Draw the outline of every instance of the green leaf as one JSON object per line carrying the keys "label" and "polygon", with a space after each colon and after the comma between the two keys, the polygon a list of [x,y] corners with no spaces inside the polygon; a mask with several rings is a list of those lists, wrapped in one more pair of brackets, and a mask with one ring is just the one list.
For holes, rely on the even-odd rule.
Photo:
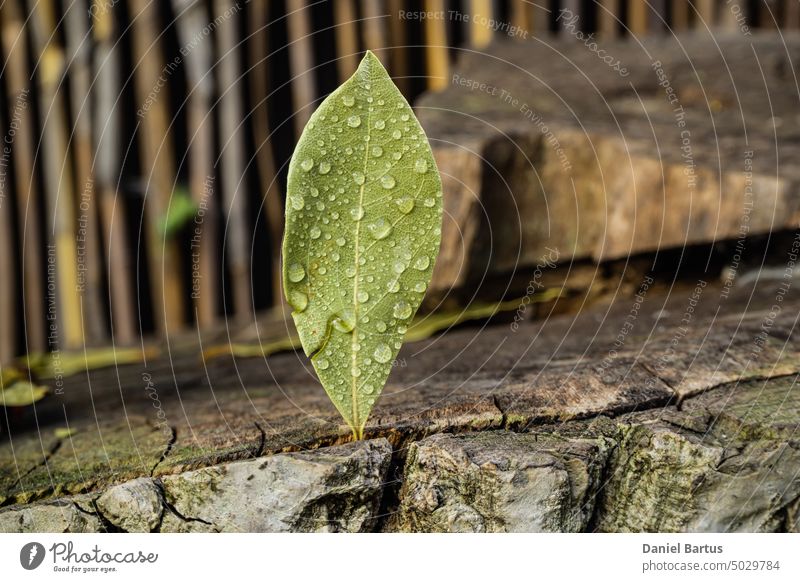
{"label": "green leaf", "polygon": [[185,187],[178,186],[174,191],[168,206],[167,213],[160,218],[159,225],[160,230],[167,239],[176,236],[197,214],[198,208]]}
{"label": "green leaf", "polygon": [[49,392],[49,388],[33,384],[25,380],[16,382],[11,386],[0,391],[0,406],[9,407],[18,407],[27,406],[44,398]]}
{"label": "green leaf", "polygon": [[305,354],[309,356],[327,393],[357,438],[363,438],[363,429],[368,416],[387,379],[404,336],[430,280],[441,237],[442,209],[441,181],[427,138],[408,104],[374,54],[368,51],[355,74],[322,103],[309,121],[295,149],[289,168],[283,258],[283,285]]}

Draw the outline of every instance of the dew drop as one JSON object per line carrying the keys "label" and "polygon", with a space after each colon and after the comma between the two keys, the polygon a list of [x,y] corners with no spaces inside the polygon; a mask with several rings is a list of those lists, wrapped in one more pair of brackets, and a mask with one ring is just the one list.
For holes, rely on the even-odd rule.
{"label": "dew drop", "polygon": [[312,226],[309,231],[310,238],[315,240],[321,237],[321,230],[320,228],[316,226]]}
{"label": "dew drop", "polygon": [[307,172],[311,170],[313,168],[314,164],[314,163],[313,159],[308,158],[301,161],[300,165],[303,170]]}
{"label": "dew drop", "polygon": [[408,121],[409,119],[409,115],[405,113],[401,115],[400,118],[403,121]]}
{"label": "dew drop", "polygon": [[318,360],[317,361],[317,367],[322,370],[325,370],[329,368],[329,361],[326,359],[322,358]]}
{"label": "dew drop", "polygon": [[406,270],[406,266],[403,262],[397,261],[399,262],[395,262],[393,266],[393,270],[398,274],[402,274]]}
{"label": "dew drop", "polygon": [[346,239],[343,237],[338,237],[335,242],[338,245],[336,246],[343,247],[346,243]]}
{"label": "dew drop", "polygon": [[421,158],[416,160],[414,167],[414,171],[417,173],[422,174],[426,173],[428,169],[428,162],[424,159]]}
{"label": "dew drop", "polygon": [[356,366],[351,369],[351,373],[353,377],[360,377],[361,375],[361,370],[360,368]]}
{"label": "dew drop", "polygon": [[383,151],[382,147],[378,145],[374,145],[371,149],[371,153],[373,157],[378,157],[382,156],[383,152]]}
{"label": "dew drop", "polygon": [[385,173],[380,179],[381,184],[384,189],[393,189],[396,184],[396,180],[391,176]]}
{"label": "dew drop", "polygon": [[386,323],[382,321],[378,321],[376,325],[376,330],[377,328],[378,332],[382,333],[386,331],[387,327]]}
{"label": "dew drop", "polygon": [[319,170],[320,174],[327,174],[331,171],[331,165],[328,161],[324,161],[319,163]]}
{"label": "dew drop", "polygon": [[362,172],[358,171],[352,173],[354,181],[358,185],[363,185],[365,182],[365,176]]}
{"label": "dew drop", "polygon": [[379,130],[381,130],[385,128],[385,121],[382,119],[380,119],[375,122],[375,128]]}
{"label": "dew drop", "polygon": [[374,385],[368,384],[363,387],[364,392],[367,394],[372,394],[376,391]]}
{"label": "dew drop", "polygon": [[359,127],[361,124],[361,117],[357,115],[354,115],[347,118],[347,125],[350,127],[355,128]]}
{"label": "dew drop", "polygon": [[422,271],[426,270],[430,264],[430,258],[426,255],[420,255],[416,260],[413,265],[415,269]]}
{"label": "dew drop", "polygon": [[295,311],[299,312],[303,312],[306,308],[308,304],[308,298],[306,294],[299,291],[294,290],[289,293],[289,302]]}
{"label": "dew drop", "polygon": [[400,286],[399,281],[395,279],[390,281],[387,286],[388,291],[392,293],[396,293],[400,290]]}
{"label": "dew drop", "polygon": [[343,95],[342,97],[342,101],[345,106],[350,107],[354,105],[355,101],[354,97],[351,95]]}
{"label": "dew drop", "polygon": [[399,319],[408,319],[412,313],[412,309],[410,304],[405,301],[399,301],[394,305],[393,312],[394,316]]}
{"label": "dew drop", "polygon": [[415,203],[413,199],[409,197],[402,197],[395,200],[396,205],[397,205],[399,210],[404,214],[409,214],[413,210]]}
{"label": "dew drop", "polygon": [[423,203],[426,207],[433,207],[435,204],[435,200],[432,198],[426,198]]}
{"label": "dew drop", "polygon": [[355,326],[355,316],[353,310],[350,308],[345,308],[332,322],[333,327],[337,330],[344,333],[348,333],[352,332]]}
{"label": "dew drop", "polygon": [[294,210],[302,210],[305,206],[303,198],[299,196],[291,196],[290,201],[291,205]]}
{"label": "dew drop", "polygon": [[375,349],[373,355],[376,361],[380,363],[386,363],[390,361],[392,356],[392,352],[390,347],[385,344],[379,344]]}
{"label": "dew drop", "polygon": [[350,278],[354,277],[355,275],[356,270],[354,266],[351,265],[346,268],[346,276]]}
{"label": "dew drop", "polygon": [[357,298],[360,303],[364,303],[368,301],[369,300],[369,296],[368,292],[361,290],[357,293]]}
{"label": "dew drop", "polygon": [[382,217],[380,217],[368,225],[368,229],[374,238],[378,240],[385,239],[390,233],[392,229],[392,224]]}
{"label": "dew drop", "polygon": [[396,129],[392,133],[392,137],[395,139],[399,139],[403,136],[402,135],[401,131]]}
{"label": "dew drop", "polygon": [[353,220],[358,221],[362,219],[364,215],[364,211],[363,207],[357,207],[352,209],[351,209],[350,213]]}
{"label": "dew drop", "polygon": [[287,270],[287,274],[290,281],[296,283],[302,281],[305,277],[305,270],[302,265],[297,263],[293,263],[289,265]]}
{"label": "dew drop", "polygon": [[427,288],[427,284],[423,282],[420,281],[415,284],[414,289],[417,293],[424,293]]}

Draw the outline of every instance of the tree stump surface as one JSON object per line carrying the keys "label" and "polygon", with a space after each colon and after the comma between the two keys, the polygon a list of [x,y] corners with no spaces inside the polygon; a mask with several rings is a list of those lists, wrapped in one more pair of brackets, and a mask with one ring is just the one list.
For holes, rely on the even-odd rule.
{"label": "tree stump surface", "polygon": [[553,315],[541,321],[497,321],[464,327],[403,347],[389,382],[367,426],[366,440],[354,444],[301,353],[284,353],[266,358],[216,359],[203,364],[198,351],[183,347],[147,363],[97,370],[64,379],[63,391],[24,410],[0,446],[0,531],[568,531],[795,531],[800,493],[800,394],[795,386],[800,367],[800,345],[795,331],[800,295],[780,292],[779,280],[736,287],[724,298],[719,283],[702,286],[640,286],[636,296],[614,294],[576,314]]}

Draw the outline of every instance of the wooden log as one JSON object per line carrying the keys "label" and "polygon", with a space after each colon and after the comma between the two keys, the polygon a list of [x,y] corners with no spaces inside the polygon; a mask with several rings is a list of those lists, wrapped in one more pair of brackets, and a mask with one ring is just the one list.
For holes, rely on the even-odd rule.
{"label": "wooden log", "polygon": [[[593,522],[602,531],[645,530],[660,522],[667,531],[781,530],[789,527],[780,517],[788,503],[800,493],[796,432],[800,424],[796,381],[800,372],[800,345],[794,323],[800,298],[796,289],[787,294],[769,332],[770,348],[745,365],[740,355],[753,346],[781,281],[736,286],[730,301],[721,297],[721,284],[655,284],[637,302],[637,318],[627,321],[634,298],[616,293],[579,314],[565,314],[542,321],[459,330],[403,347],[391,380],[367,427],[368,446],[390,442],[397,456],[396,472],[404,483],[425,489],[433,478],[441,485],[442,510],[432,515],[407,489],[388,488],[386,502],[398,504],[396,517],[384,525],[388,530],[438,530],[457,526],[501,529],[513,523],[528,532],[543,524],[557,531],[584,531]],[[29,432],[15,432],[13,455],[9,443],[0,445],[0,504],[16,506],[0,510],[0,529],[10,527],[21,511],[36,511],[66,494],[88,494],[91,501],[103,493],[102,509],[112,512],[110,485],[138,486],[132,480],[157,477],[186,493],[202,491],[194,498],[208,519],[236,503],[227,493],[235,484],[219,480],[220,488],[191,487],[210,474],[250,475],[257,464],[282,462],[281,453],[320,448],[319,455],[338,455],[349,436],[316,380],[305,375],[296,354],[236,361],[237,377],[230,362],[200,371],[191,353],[148,363],[148,381],[158,393],[160,409],[154,411],[152,398],[129,399],[124,413],[116,383],[103,381],[118,376],[124,386],[139,386],[143,368],[135,366],[89,372],[95,394],[85,389],[86,377],[66,378],[64,401],[40,403],[38,421]],[[582,473],[585,498],[560,495],[558,518],[540,521],[549,506],[547,491],[529,492],[529,503],[514,506],[514,520],[498,521],[489,518],[512,508],[504,500],[527,481],[490,478],[536,451],[547,463],[535,463],[538,473],[526,483],[546,482],[553,471]],[[496,492],[497,506],[475,522],[443,519],[460,494],[449,486],[451,463],[422,463],[423,449],[433,459],[459,451],[460,479]],[[750,497],[725,493],[733,475],[750,473],[728,454],[743,446],[764,461],[771,491],[785,491],[780,500],[760,498],[747,505],[749,520],[737,520],[734,507]],[[690,489],[669,487],[670,477],[703,483],[691,504],[652,504],[660,491],[681,495]],[[639,464],[627,466],[616,450],[652,460],[650,477],[637,473]],[[675,374],[697,382],[681,401]],[[627,487],[628,479],[652,478],[654,490]],[[72,430],[68,437],[50,430],[65,421],[63,405]],[[577,519],[565,518],[586,503],[597,508]],[[208,408],[206,381],[214,385],[217,407]],[[507,462],[472,464],[476,453]],[[86,413],[88,399],[95,398],[97,417]],[[767,461],[783,451],[780,471]],[[357,480],[351,473],[336,482],[345,487]],[[278,479],[272,487],[278,495],[287,482]],[[95,444],[102,434],[108,457]],[[726,376],[709,374],[716,363]],[[607,475],[609,492],[597,487]],[[191,501],[177,489],[175,500]],[[655,439],[660,446],[648,447],[648,439]],[[481,502],[474,497],[462,507]]]}

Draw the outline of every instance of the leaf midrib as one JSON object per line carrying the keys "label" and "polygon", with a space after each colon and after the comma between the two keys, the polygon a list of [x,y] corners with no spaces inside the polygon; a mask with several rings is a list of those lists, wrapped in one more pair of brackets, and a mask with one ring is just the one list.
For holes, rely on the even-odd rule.
{"label": "leaf midrib", "polygon": [[[355,249],[354,256],[354,286],[352,299],[354,316],[351,345],[351,366],[350,375],[352,380],[351,389],[353,423],[357,438],[361,437],[360,415],[358,405],[357,377],[355,373],[357,366],[357,352],[356,348],[357,338],[358,313],[359,267],[360,229],[363,217],[356,222],[356,228],[354,240]],[[365,189],[368,182],[369,138],[365,142],[365,151],[363,168],[364,182],[360,187],[358,209],[363,209],[363,202]],[[371,138],[371,113],[368,105],[367,111],[366,136]],[[372,89],[372,66],[370,62],[367,67],[367,81],[370,86],[370,93]]]}

